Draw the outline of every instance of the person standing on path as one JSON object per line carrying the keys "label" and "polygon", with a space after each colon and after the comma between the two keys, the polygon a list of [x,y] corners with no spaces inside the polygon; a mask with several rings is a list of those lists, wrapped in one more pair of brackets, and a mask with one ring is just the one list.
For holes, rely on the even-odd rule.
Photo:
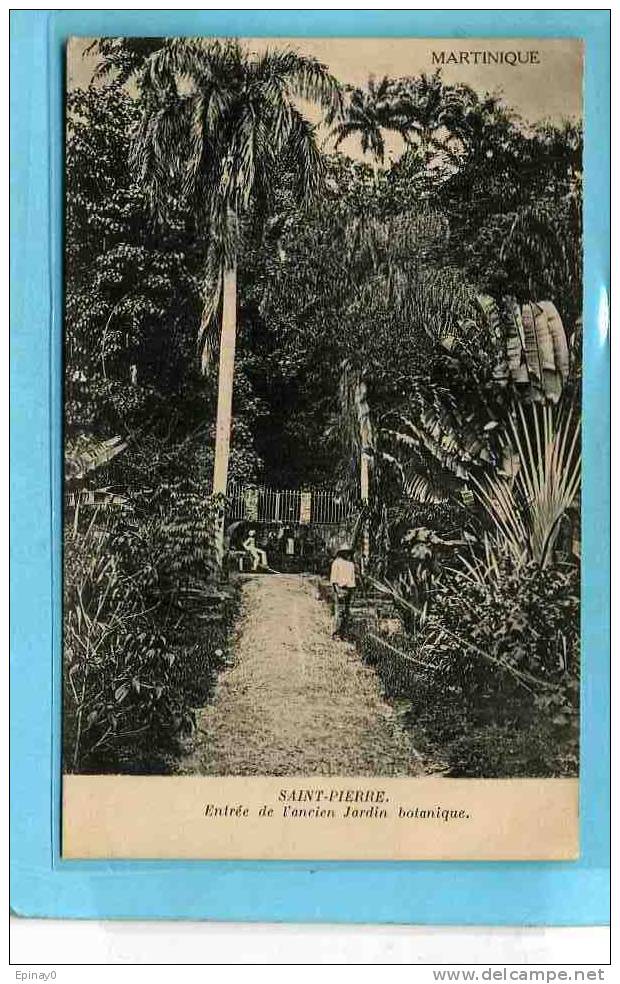
{"label": "person standing on path", "polygon": [[356,584],[356,577],[352,550],[348,544],[344,544],[337,551],[330,570],[330,580],[334,593],[334,626],[332,634],[332,638],[338,637],[343,638],[349,621],[350,607]]}

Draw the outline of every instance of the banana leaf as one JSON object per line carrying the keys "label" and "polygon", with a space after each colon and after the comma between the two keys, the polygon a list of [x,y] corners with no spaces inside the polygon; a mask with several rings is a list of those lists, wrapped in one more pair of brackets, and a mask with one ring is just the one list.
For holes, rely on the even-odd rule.
{"label": "banana leaf", "polygon": [[538,384],[542,384],[543,375],[540,354],[536,332],[535,314],[530,304],[524,304],[521,311],[522,321],[524,330],[526,359],[528,370],[530,375]]}
{"label": "banana leaf", "polygon": [[505,297],[504,302],[506,329],[506,344],[509,369],[512,380],[516,383],[529,383],[529,377],[525,349],[525,335],[521,315],[521,311],[514,297]]}
{"label": "banana leaf", "polygon": [[535,321],[535,331],[542,369],[555,370],[555,364],[554,349],[551,335],[548,324],[547,314],[542,305],[537,302],[532,302],[531,306]]}
{"label": "banana leaf", "polygon": [[560,316],[554,304],[550,301],[541,301],[539,306],[543,309],[547,317],[547,323],[552,343],[554,359],[554,367],[561,375],[563,382],[567,380],[569,373],[569,351],[566,333]]}

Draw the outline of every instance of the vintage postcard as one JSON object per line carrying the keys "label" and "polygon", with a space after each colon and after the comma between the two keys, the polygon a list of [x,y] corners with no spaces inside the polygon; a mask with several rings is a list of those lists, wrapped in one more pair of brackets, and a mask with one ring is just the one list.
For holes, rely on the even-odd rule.
{"label": "vintage postcard", "polygon": [[62,854],[69,858],[568,859],[578,857],[582,291],[582,44],[578,39],[262,38],[72,38],[67,49],[65,261],[63,775]]}

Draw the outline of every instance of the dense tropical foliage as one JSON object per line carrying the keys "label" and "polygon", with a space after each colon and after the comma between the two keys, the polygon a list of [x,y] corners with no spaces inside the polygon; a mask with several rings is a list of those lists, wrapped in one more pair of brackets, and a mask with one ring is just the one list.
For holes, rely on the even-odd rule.
{"label": "dense tropical foliage", "polygon": [[[368,596],[387,600],[397,614],[387,688],[403,701],[414,727],[427,729],[429,757],[456,775],[571,774],[577,767],[579,652],[579,535],[581,324],[581,131],[576,123],[524,125],[499,98],[431,76],[373,80],[363,89],[343,88],[320,63],[287,48],[256,56],[236,42],[148,39],[97,41],[99,67],[90,87],[70,92],[67,108],[66,305],[65,749],[69,769],[163,767],[192,729],[192,708],[205,699],[224,655],[235,606],[233,588],[224,583],[214,540],[224,501],[211,497],[216,441],[218,339],[228,317],[236,345],[228,481],[357,491],[362,457],[370,463],[370,493],[364,525],[371,545],[363,583]],[[363,626],[355,629],[361,649],[383,671],[380,624],[371,644]],[[303,114],[309,100],[324,113],[319,132]],[[232,323],[222,300],[231,271],[234,275]],[[386,162],[386,135],[401,142],[401,154]],[[342,152],[352,139],[364,153],[361,161]]]}

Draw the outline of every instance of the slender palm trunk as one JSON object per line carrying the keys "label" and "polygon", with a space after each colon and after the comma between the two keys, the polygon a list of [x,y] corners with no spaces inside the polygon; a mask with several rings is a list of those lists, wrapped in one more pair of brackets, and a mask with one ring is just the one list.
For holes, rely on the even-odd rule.
{"label": "slender palm trunk", "polygon": [[[362,451],[360,461],[360,488],[361,500],[364,508],[368,506],[370,490],[370,483],[369,468],[370,458],[366,451]],[[367,517],[363,523],[362,544],[362,568],[364,573],[368,564],[370,553],[370,546],[369,525]]]}
{"label": "slender palm trunk", "polygon": [[[213,490],[213,495],[226,495],[227,488],[232,412],[233,381],[234,377],[237,314],[236,309],[236,283],[237,273],[236,260],[225,269],[223,280],[222,323],[220,344],[219,375]],[[224,551],[224,515],[222,514],[216,523],[216,550],[218,562],[222,564]]]}
{"label": "slender palm trunk", "polygon": [[[366,384],[358,377],[355,393],[355,399],[359,430],[360,446],[360,497],[364,508],[368,506],[370,495],[370,450],[374,444],[367,395]],[[364,573],[368,564],[370,552],[369,525],[367,516],[364,521],[362,535],[362,569]]]}

